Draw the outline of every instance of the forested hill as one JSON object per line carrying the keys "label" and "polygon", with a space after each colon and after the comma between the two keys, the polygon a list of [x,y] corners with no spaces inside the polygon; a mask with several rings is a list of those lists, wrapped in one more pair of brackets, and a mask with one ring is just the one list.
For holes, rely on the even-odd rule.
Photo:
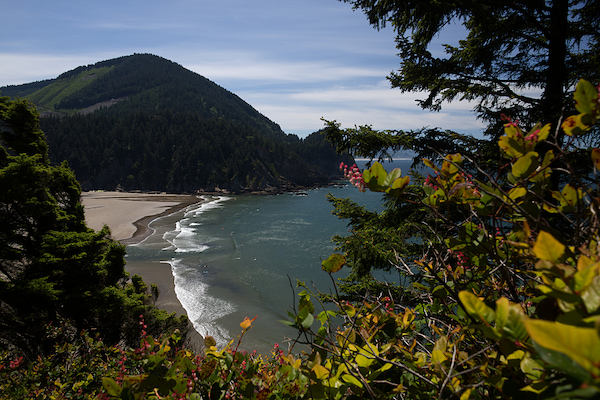
{"label": "forested hill", "polygon": [[168,60],[150,54],[136,54],[76,68],[50,80],[0,88],[0,95],[31,99],[42,115],[41,125],[48,139],[51,159],[55,164],[67,159],[84,189],[162,190],[176,192],[186,192],[224,190],[237,193],[260,191],[278,191],[303,186],[321,185],[338,176],[337,166],[341,160],[317,132],[303,140],[285,133],[275,124],[237,96],[207,79]]}

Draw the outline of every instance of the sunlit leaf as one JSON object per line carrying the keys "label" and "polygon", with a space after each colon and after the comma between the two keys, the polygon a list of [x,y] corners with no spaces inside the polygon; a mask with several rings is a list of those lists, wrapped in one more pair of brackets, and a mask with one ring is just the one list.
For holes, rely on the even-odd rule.
{"label": "sunlit leaf", "polygon": [[595,276],[592,280],[590,284],[585,288],[581,294],[581,297],[586,308],[589,313],[595,313],[600,306],[600,276]]}
{"label": "sunlit leaf", "polygon": [[382,185],[387,187],[392,185],[392,182],[401,177],[401,169],[399,168],[395,168],[387,174],[383,182],[382,181]]}
{"label": "sunlit leaf", "polygon": [[498,144],[501,150],[505,152],[508,158],[515,158],[520,157],[526,153],[525,147],[522,143],[515,139],[517,133],[522,134],[519,129],[512,125],[506,126],[505,124],[505,135],[500,138]]}
{"label": "sunlit leaf", "polygon": [[319,364],[316,364],[312,369],[316,376],[318,380],[325,379],[328,375],[329,377],[330,372],[328,369],[323,366]]}
{"label": "sunlit leaf", "polygon": [[387,173],[384,167],[378,162],[374,162],[370,169],[363,171],[363,179],[371,191],[384,191],[385,189],[383,183],[387,176]]}
{"label": "sunlit leaf", "polygon": [[439,168],[428,159],[424,158],[422,158],[423,163],[428,167],[434,170],[434,171],[439,172]]}
{"label": "sunlit leaf", "polygon": [[517,179],[523,177],[531,175],[535,171],[539,165],[539,159],[538,161],[539,153],[531,151],[518,158],[512,167],[512,173]]}
{"label": "sunlit leaf", "polygon": [[571,359],[586,371],[595,376],[600,375],[600,338],[597,333],[596,329],[567,325],[550,321],[529,319],[524,322],[527,331],[533,340],[540,346],[549,350],[561,353]]}
{"label": "sunlit leaf", "polygon": [[349,384],[354,385],[361,388],[363,387],[363,385],[358,379],[353,376],[348,374],[345,374],[341,376],[342,380]]}
{"label": "sunlit leaf", "polygon": [[577,136],[582,134],[586,132],[595,121],[590,114],[579,114],[575,115],[572,115],[566,118],[562,124],[561,127],[566,134],[570,136]]}
{"label": "sunlit leaf", "polygon": [[509,301],[506,297],[502,297],[496,301],[495,320],[496,327],[499,331],[503,330],[508,321],[509,313],[510,306]]}
{"label": "sunlit leaf", "polygon": [[459,294],[459,299],[460,299],[468,314],[477,318],[489,324],[493,322],[495,318],[495,312],[476,296],[472,292],[462,291]]}
{"label": "sunlit leaf", "polygon": [[462,157],[460,153],[455,154],[447,155],[444,160],[442,166],[442,174],[447,177],[451,176],[455,174],[459,171],[458,167],[462,162]]}
{"label": "sunlit leaf", "polygon": [[402,193],[410,181],[410,177],[408,176],[404,176],[406,177],[401,177],[396,179],[393,181],[391,186],[388,190],[388,192],[391,196],[395,197],[399,197]]}
{"label": "sunlit leaf", "polygon": [[576,206],[578,202],[582,199],[583,195],[581,189],[576,188],[570,184],[567,184],[563,189],[561,193],[563,198],[566,203],[566,205],[572,207]]}
{"label": "sunlit leaf", "polygon": [[253,319],[249,319],[248,317],[245,317],[244,321],[240,323],[240,327],[244,330],[246,330],[250,328],[252,323],[257,317],[256,315]]}
{"label": "sunlit leaf", "polygon": [[521,186],[512,189],[508,192],[508,196],[511,200],[515,200],[519,198],[524,196],[527,192],[526,188],[525,188]]}
{"label": "sunlit leaf", "polygon": [[540,231],[536,240],[533,250],[535,256],[541,259],[556,263],[564,254],[565,250],[565,246],[557,240],[549,233],[544,231]]}
{"label": "sunlit leaf", "polygon": [[529,353],[524,353],[524,356],[521,361],[520,364],[521,369],[529,379],[536,380],[540,379],[544,373],[543,367],[538,362],[533,359]]}
{"label": "sunlit leaf", "polygon": [[443,351],[439,350],[433,350],[431,354],[431,356],[432,362],[437,363],[442,363],[448,359],[448,358]]}
{"label": "sunlit leaf", "polygon": [[538,135],[538,142],[541,141],[546,140],[548,137],[550,133],[551,129],[551,124],[546,124],[539,130]]}

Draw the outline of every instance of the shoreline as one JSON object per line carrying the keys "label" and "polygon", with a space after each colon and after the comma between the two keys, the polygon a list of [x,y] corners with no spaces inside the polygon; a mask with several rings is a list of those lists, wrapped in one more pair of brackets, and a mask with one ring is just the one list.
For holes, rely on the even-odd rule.
{"label": "shoreline", "polygon": [[84,209],[87,226],[97,231],[105,225],[110,226],[112,238],[126,245],[130,245],[139,243],[152,234],[153,230],[148,226],[153,220],[182,210],[191,205],[203,202],[202,196],[159,193],[159,194],[119,192],[82,192],[81,199]]}
{"label": "shoreline", "polygon": [[[158,194],[115,192],[82,192],[81,201],[84,206],[85,217],[87,226],[97,231],[107,225],[111,231],[111,236],[125,246],[138,244],[154,233],[153,229],[148,226],[155,219],[181,211],[192,205],[205,201],[201,196],[172,194],[162,193]],[[188,315],[175,292],[174,277],[170,265],[159,261],[130,263],[126,260],[125,270],[132,275],[139,274],[147,285],[155,284],[159,289],[159,295],[154,305],[158,308],[179,315]],[[203,345],[203,338],[193,327],[189,321],[188,337],[185,344],[187,348],[201,349]]]}

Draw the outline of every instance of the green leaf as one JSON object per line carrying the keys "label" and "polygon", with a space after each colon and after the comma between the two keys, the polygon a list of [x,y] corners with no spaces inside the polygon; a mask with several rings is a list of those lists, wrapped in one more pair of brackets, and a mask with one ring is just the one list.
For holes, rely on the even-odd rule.
{"label": "green leaf", "polygon": [[527,192],[526,188],[525,188],[521,186],[511,189],[508,193],[508,197],[512,200],[515,200],[521,197],[525,196],[525,195]]}
{"label": "green leaf", "polygon": [[597,333],[596,329],[568,325],[542,320],[530,320],[523,321],[527,330],[533,340],[540,346],[546,349],[561,353],[565,355],[579,365],[586,371],[595,376],[600,375],[600,338]]}
{"label": "green leaf", "polygon": [[581,79],[578,83],[573,97],[575,101],[575,106],[578,112],[586,114],[593,114],[597,110],[598,104],[598,92],[594,86],[589,82],[585,80]]}
{"label": "green leaf", "polygon": [[361,352],[361,354],[358,354],[355,358],[356,363],[359,367],[368,368],[375,361],[373,357],[371,356],[366,355]]}
{"label": "green leaf", "polygon": [[563,353],[545,348],[541,346],[535,341],[533,343],[536,352],[540,357],[540,358],[552,366],[564,372],[571,377],[583,382],[588,381],[592,379],[591,375],[572,359]]}
{"label": "green leaf", "polygon": [[481,320],[489,324],[493,322],[495,318],[495,312],[476,296],[472,292],[462,291],[459,294],[459,298],[468,313],[472,316],[478,317]]}
{"label": "green leaf", "polygon": [[313,315],[309,313],[309,314],[306,315],[301,322],[301,327],[305,329],[309,329],[312,325],[314,321],[314,319]]}
{"label": "green leaf", "polygon": [[536,380],[542,378],[543,372],[543,367],[536,361],[531,357],[530,353],[525,353],[523,358],[520,363],[520,368],[526,375],[529,379]]}
{"label": "green leaf", "polygon": [[448,178],[456,174],[459,170],[458,165],[462,164],[462,158],[461,154],[457,153],[458,154],[451,154],[446,156],[442,164],[442,168],[441,173],[444,178]]}
{"label": "green leaf", "polygon": [[497,330],[502,333],[504,327],[508,322],[510,308],[510,304],[508,298],[502,297],[496,301],[495,321]]}
{"label": "green leaf", "polygon": [[600,306],[600,276],[595,276],[592,281],[585,289],[581,294],[581,297],[587,309],[588,313],[595,313]]}
{"label": "green leaf", "polygon": [[383,184],[387,176],[387,173],[383,166],[378,162],[375,162],[371,167],[363,172],[363,179],[371,191],[385,191],[386,188]]}
{"label": "green leaf", "polygon": [[117,382],[112,379],[107,377],[103,377],[102,379],[102,383],[103,387],[108,395],[114,397],[120,397],[122,389],[120,385],[116,383]]}
{"label": "green leaf", "polygon": [[561,193],[564,204],[561,200],[561,206],[566,207],[572,208],[576,206],[583,197],[583,194],[581,190],[576,188],[570,184],[567,184],[563,189]]}
{"label": "green leaf", "polygon": [[505,125],[505,131],[506,135],[500,137],[498,144],[501,149],[505,152],[508,158],[515,158],[520,157],[525,154],[526,151],[523,145],[518,141],[514,139],[517,133],[517,128],[511,125],[507,127]]}
{"label": "green leaf", "polygon": [[535,256],[543,260],[549,261],[555,263],[559,262],[565,251],[565,246],[557,240],[549,233],[544,231],[540,231],[533,249]]}
{"label": "green leaf", "polygon": [[334,273],[340,270],[346,262],[346,260],[344,256],[340,254],[331,254],[327,259],[322,261],[322,269],[326,272],[330,273]]}
{"label": "green leaf", "polygon": [[341,376],[342,380],[352,385],[354,385],[361,388],[363,387],[363,385],[358,379],[353,376],[349,374],[345,374]]}
{"label": "green leaf", "polygon": [[539,153],[531,151],[518,158],[512,167],[512,173],[517,179],[531,175],[539,166]]}
{"label": "green leaf", "polygon": [[391,186],[387,191],[391,196],[396,197],[400,197],[400,196],[410,181],[410,177],[408,176],[404,176],[406,177],[400,177],[396,179],[392,182]]}
{"label": "green leaf", "polygon": [[401,177],[401,169],[399,168],[395,168],[387,174],[383,182],[382,181],[382,185],[387,187],[391,186],[394,181]]}

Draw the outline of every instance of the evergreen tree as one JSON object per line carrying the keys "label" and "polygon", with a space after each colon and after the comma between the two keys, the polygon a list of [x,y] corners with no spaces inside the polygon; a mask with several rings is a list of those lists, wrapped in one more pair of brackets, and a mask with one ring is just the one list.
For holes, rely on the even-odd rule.
{"label": "evergreen tree", "polygon": [[50,165],[45,138],[39,127],[39,117],[34,107],[26,101],[11,101],[3,96],[0,100],[0,231],[0,341],[2,348],[32,356],[50,349],[45,327],[49,323],[64,323],[76,330],[94,329],[109,343],[125,342],[134,343],[139,338],[138,316],[146,313],[146,321],[155,322],[155,330],[186,326],[185,319],[180,320],[155,309],[151,304],[147,288],[138,277],[128,284],[128,274],[124,269],[125,247],[110,238],[108,226],[97,233],[86,227],[83,207],[80,201],[80,186],[66,163],[55,166]]}
{"label": "evergreen tree", "polygon": [[[500,114],[503,113],[531,125],[541,120],[554,124],[560,119],[563,108],[572,106],[566,93],[573,88],[579,78],[596,81],[600,70],[600,32],[598,28],[599,3],[594,0],[548,0],[544,1],[520,0],[506,2],[471,0],[457,2],[449,0],[433,1],[342,0],[364,11],[372,25],[378,28],[390,23],[397,34],[396,40],[401,60],[400,70],[390,75],[391,84],[404,92],[423,91],[428,96],[419,103],[424,109],[439,110],[443,102],[458,99],[474,101],[478,117],[491,124],[487,133],[497,135],[501,133]],[[432,49],[431,45],[444,29],[453,24],[461,24],[465,31],[465,37],[456,44],[444,44],[445,55],[440,49]]]}

